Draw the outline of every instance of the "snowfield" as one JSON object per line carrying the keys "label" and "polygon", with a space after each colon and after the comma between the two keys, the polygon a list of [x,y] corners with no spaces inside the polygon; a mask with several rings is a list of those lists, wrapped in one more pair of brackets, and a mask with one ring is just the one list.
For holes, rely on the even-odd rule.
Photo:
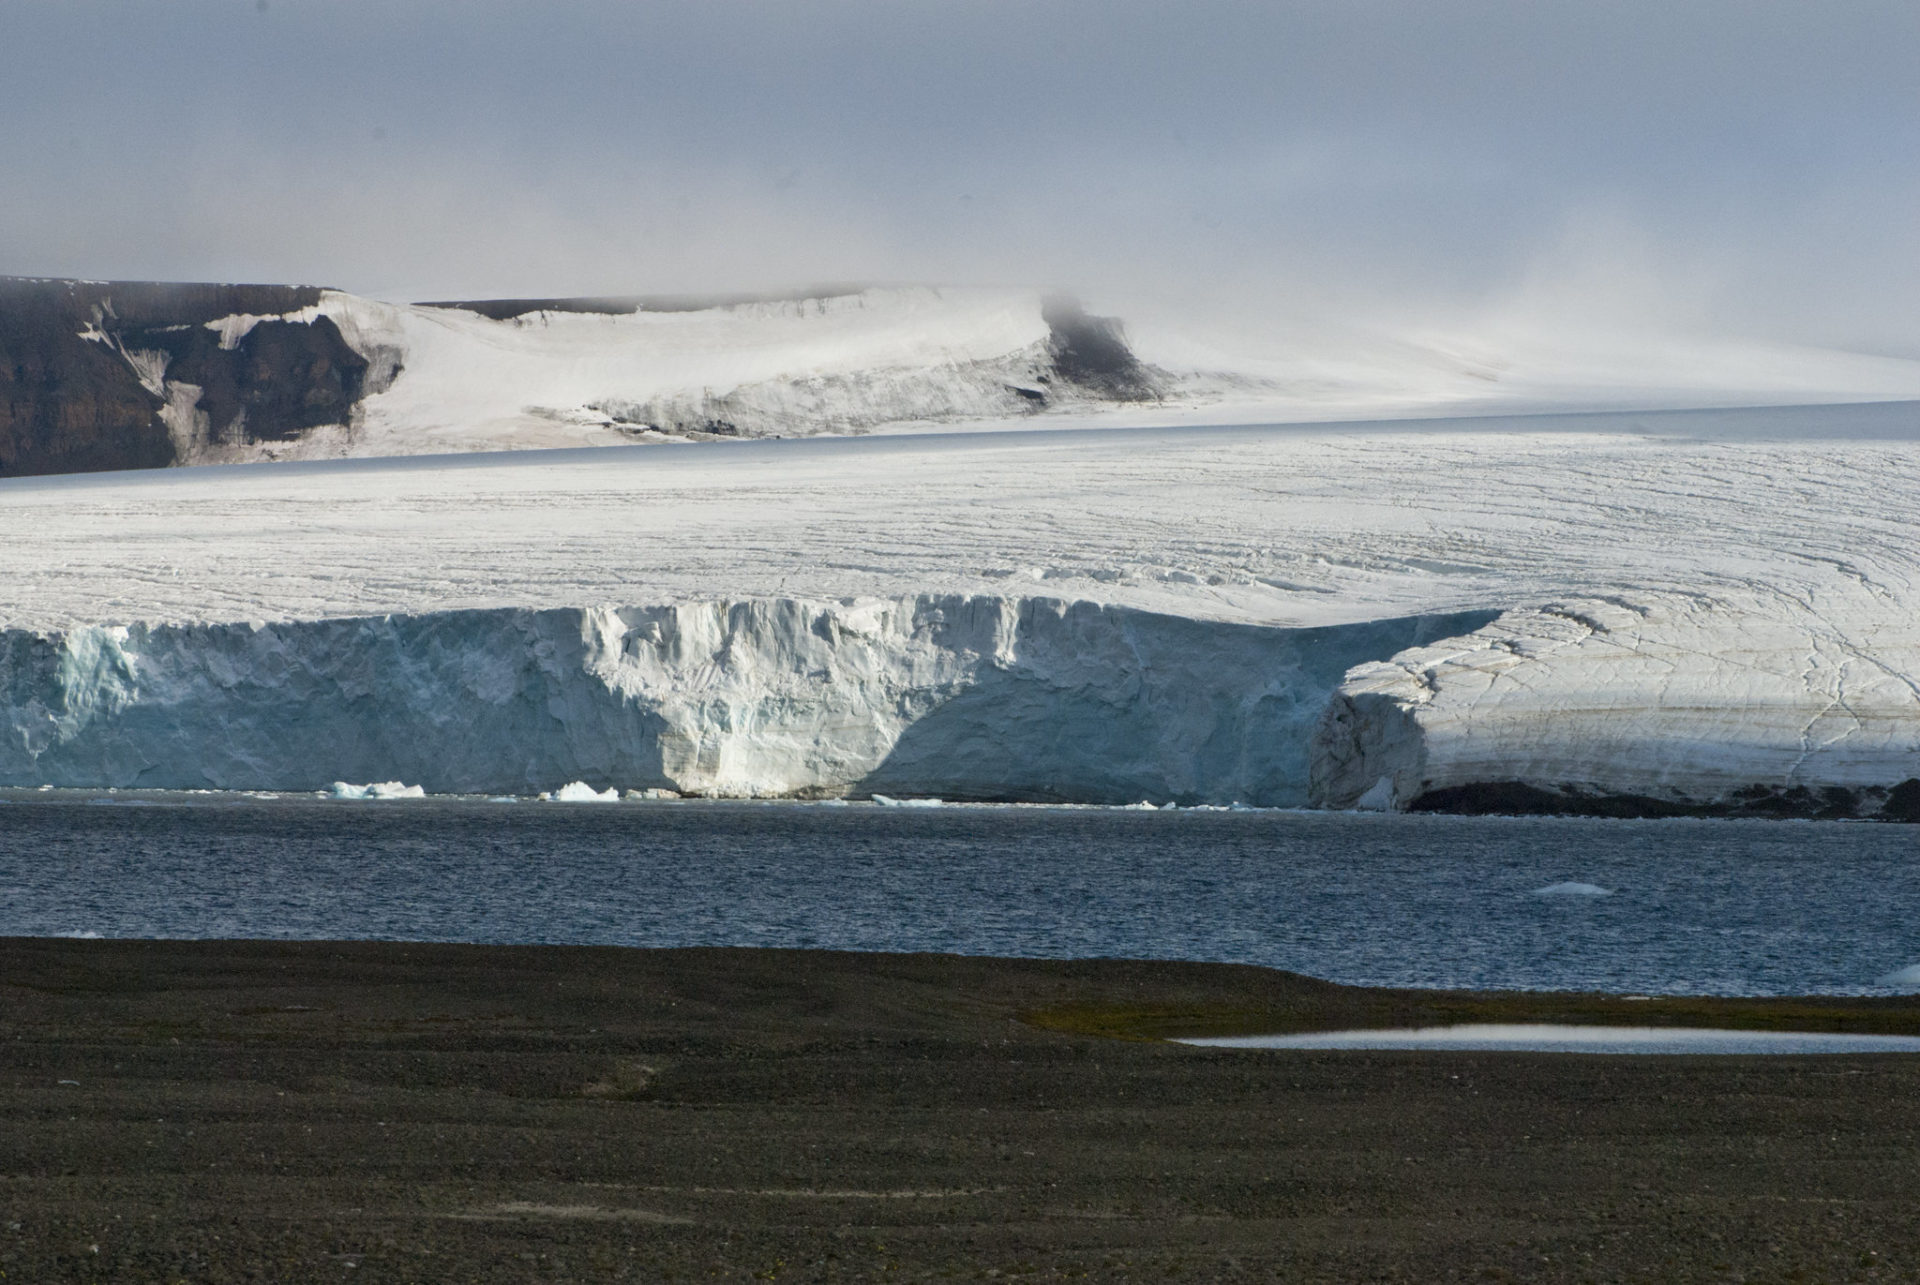
{"label": "snowfield", "polygon": [[[203,446],[189,457],[194,462],[335,458],[647,443],[714,436],[768,437],[863,432],[887,426],[1023,420],[1038,410],[1092,406],[1110,391],[1074,385],[1057,371],[1058,307],[1035,290],[902,288],[659,312],[608,300],[609,312],[543,308],[497,318],[468,307],[395,304],[328,290],[316,305],[277,319],[309,323],[324,315],[372,366],[371,393],[355,410],[352,422],[309,433],[297,441]],[[264,318],[244,314],[206,322],[230,349]]]}
{"label": "snowfield", "polygon": [[1088,317],[1073,301],[1036,290],[912,286],[703,307],[589,300],[457,305],[394,304],[336,291],[321,291],[318,303],[274,318],[239,313],[203,323],[232,351],[263,321],[331,322],[368,367],[363,395],[346,422],[303,431],[292,440],[230,440],[208,430],[199,387],[166,378],[162,354],[121,350],[145,386],[168,402],[161,413],[185,463],[247,462],[664,443],[712,437],[776,437],[1076,426],[1197,426],[1429,414],[1639,406],[1714,406],[1920,397],[1920,362],[1815,349],[1670,336],[1585,336],[1556,346],[1529,332],[1403,337],[1302,331],[1251,345],[1242,336],[1210,340],[1176,322]]}
{"label": "snowfield", "polygon": [[434,790],[552,790],[567,784],[746,795],[930,794],[954,797],[1415,807],[1499,790],[1664,805],[1898,814],[1920,769],[1920,404],[1305,425],[807,439],[86,475],[0,483],[0,783],[325,789],[332,781],[412,781]]}

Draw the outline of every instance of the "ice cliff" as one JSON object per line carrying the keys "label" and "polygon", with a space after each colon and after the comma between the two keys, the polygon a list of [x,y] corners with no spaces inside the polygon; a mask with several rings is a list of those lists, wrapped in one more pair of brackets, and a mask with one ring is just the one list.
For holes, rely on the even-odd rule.
{"label": "ice cliff", "polygon": [[101,627],[0,633],[0,785],[319,789],[336,780],[416,782],[435,792],[543,791],[577,779],[598,787],[663,788],[715,796],[828,796],[871,792],[1040,801],[1302,804],[1308,800],[1310,734],[1349,668],[1483,625],[1491,613],[1440,615],[1298,630],[1234,624],[1047,599],[971,596],[828,602],[780,599],[594,609],[490,610],[262,624]]}
{"label": "ice cliff", "polygon": [[1848,622],[1752,597],[1715,601],[1654,595],[1639,600],[1587,598],[1506,613],[1476,631],[1357,666],[1340,686],[1313,738],[1310,796],[1318,806],[1460,811],[1734,815],[1880,816],[1920,821],[1920,633],[1848,631]]}
{"label": "ice cliff", "polygon": [[815,438],[662,450],[619,449],[0,479],[0,784],[310,786],[399,780],[440,790],[662,787],[710,793],[1305,803],[1337,808],[1920,817],[1920,403],[1309,426]]}

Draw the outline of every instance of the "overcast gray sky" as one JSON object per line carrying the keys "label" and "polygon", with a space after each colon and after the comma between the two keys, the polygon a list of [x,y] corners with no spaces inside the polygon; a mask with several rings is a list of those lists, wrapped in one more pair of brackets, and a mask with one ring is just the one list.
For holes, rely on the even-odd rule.
{"label": "overcast gray sky", "polygon": [[0,0],[0,272],[142,278],[312,281],[394,297],[743,289],[850,279],[1075,285],[1096,302],[1151,294],[1296,313],[1445,319],[1498,304],[1920,354],[1920,5],[1913,1],[1195,0],[651,0]]}

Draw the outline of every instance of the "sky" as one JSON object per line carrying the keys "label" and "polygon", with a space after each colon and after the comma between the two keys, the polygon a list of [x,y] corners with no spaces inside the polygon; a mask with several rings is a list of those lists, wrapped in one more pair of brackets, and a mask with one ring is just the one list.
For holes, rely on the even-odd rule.
{"label": "sky", "polygon": [[1462,325],[1496,315],[1517,326],[1672,328],[1920,357],[1920,11],[1914,0],[1587,0],[948,0],[0,0],[0,274],[312,282],[393,298],[760,290],[829,282],[1025,284],[1073,288],[1097,306],[1163,300],[1215,314],[1334,324]]}

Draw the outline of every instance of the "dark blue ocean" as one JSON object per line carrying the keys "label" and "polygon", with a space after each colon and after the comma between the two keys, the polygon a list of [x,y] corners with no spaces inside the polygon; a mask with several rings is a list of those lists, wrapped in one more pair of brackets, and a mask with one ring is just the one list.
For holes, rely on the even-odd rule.
{"label": "dark blue ocean", "polygon": [[1876,981],[1920,962],[1920,827],[1804,822],[1631,821],[993,807],[902,808],[704,803],[567,804],[121,796],[14,797],[0,804],[0,934],[193,938],[373,938],[510,943],[709,944],[1062,957],[1133,957],[1252,962],[1356,984],[1717,994],[1882,993],[1920,988]]}

